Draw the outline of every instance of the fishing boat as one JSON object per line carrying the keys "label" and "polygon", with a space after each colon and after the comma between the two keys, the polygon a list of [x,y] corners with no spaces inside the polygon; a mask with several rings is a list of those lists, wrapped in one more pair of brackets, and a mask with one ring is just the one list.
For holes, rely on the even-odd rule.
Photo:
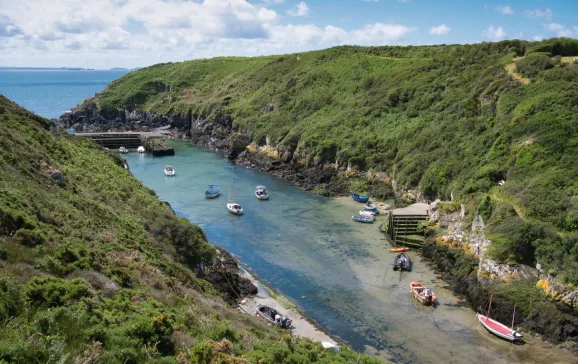
{"label": "fishing boat", "polygon": [[352,194],[351,196],[355,201],[364,203],[368,203],[370,197],[357,194]]}
{"label": "fishing boat", "polygon": [[219,185],[211,184],[205,192],[205,197],[208,198],[214,198],[219,196],[220,192]]}
{"label": "fishing boat", "polygon": [[127,148],[121,146],[119,149],[119,152],[125,154],[129,152]]}
{"label": "fishing boat", "polygon": [[409,250],[409,248],[405,247],[399,247],[395,248],[392,248],[388,251],[393,252],[405,252]]}
{"label": "fishing boat", "polygon": [[137,148],[137,152],[141,153],[145,153],[145,149],[144,146],[140,146]]}
{"label": "fishing boat", "polygon": [[240,215],[243,214],[243,209],[239,204],[234,202],[234,170],[232,167],[232,181],[231,188],[229,192],[229,197],[226,206],[228,211],[236,215]]}
{"label": "fishing boat", "polygon": [[174,176],[176,172],[172,166],[173,165],[166,165],[164,168],[164,174],[167,176]]}
{"label": "fishing boat", "polygon": [[256,313],[260,316],[265,319],[272,324],[287,329],[291,328],[292,320],[287,317],[283,315],[276,309],[268,306],[260,305],[257,309]]}
{"label": "fishing boat", "polygon": [[404,271],[402,270],[410,271],[411,269],[411,261],[409,256],[405,253],[399,253],[394,260],[393,267],[394,270],[399,270]]}
{"label": "fishing boat", "polygon": [[257,199],[262,200],[268,200],[269,196],[269,194],[265,186],[261,186],[261,185],[256,187],[255,195]]}
{"label": "fishing boat", "polygon": [[425,305],[432,304],[436,303],[437,299],[433,291],[422,284],[418,282],[410,282],[410,291],[415,297],[420,302]]}
{"label": "fishing boat", "polygon": [[499,337],[512,342],[517,343],[522,342],[522,335],[514,330],[515,310],[515,305],[512,317],[512,323],[511,327],[507,327],[507,326],[497,321],[490,318],[490,313],[493,293],[491,294],[487,315],[483,315],[479,313],[476,316],[479,322],[491,333]]}
{"label": "fishing boat", "polygon": [[355,215],[357,216],[352,216],[352,219],[355,221],[365,223],[372,223],[375,221],[375,217],[374,216],[362,215]]}

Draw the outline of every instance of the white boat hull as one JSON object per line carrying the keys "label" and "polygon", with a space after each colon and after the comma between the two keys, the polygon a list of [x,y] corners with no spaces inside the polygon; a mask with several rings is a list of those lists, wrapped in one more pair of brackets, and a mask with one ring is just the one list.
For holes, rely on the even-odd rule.
{"label": "white boat hull", "polygon": [[240,215],[243,214],[243,208],[239,205],[235,203],[227,203],[227,210],[231,213],[236,215]]}
{"label": "white boat hull", "polygon": [[260,200],[268,200],[269,196],[266,194],[263,195],[259,195],[255,194],[256,198]]}
{"label": "white boat hull", "polygon": [[175,172],[173,171],[166,171],[164,172],[166,176],[174,176],[175,174]]}
{"label": "white boat hull", "polygon": [[205,193],[205,197],[208,198],[214,198],[218,197],[220,193],[219,192],[215,192],[217,193],[209,194]]}

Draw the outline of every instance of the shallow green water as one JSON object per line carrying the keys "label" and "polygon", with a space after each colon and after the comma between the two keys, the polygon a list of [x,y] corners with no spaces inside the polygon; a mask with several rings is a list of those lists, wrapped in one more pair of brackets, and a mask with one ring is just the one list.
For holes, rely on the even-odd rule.
{"label": "shallow green water", "polygon": [[[193,147],[184,142],[171,142],[177,152],[174,157],[155,157],[133,153],[125,155],[132,173],[147,186],[155,190],[161,199],[169,202],[177,213],[203,228],[212,244],[221,246],[240,258],[242,263],[272,287],[295,302],[301,311],[316,321],[327,331],[360,350],[400,363],[471,363],[542,362],[520,354],[528,351],[527,345],[521,349],[492,337],[479,327],[471,310],[454,306],[458,300],[419,258],[414,256],[414,272],[401,274],[388,268],[394,257],[378,229],[378,224],[362,224],[351,221],[351,217],[361,206],[349,199],[328,199],[306,192],[267,174],[235,166],[235,200],[243,206],[245,214],[239,217],[228,213],[225,206],[231,182],[231,163],[212,152]],[[421,281],[434,289],[442,304],[436,309],[424,307],[409,296],[408,283],[414,280]],[[204,192],[208,184],[220,184],[222,196],[215,199],[204,199]],[[258,201],[254,195],[255,185],[267,185],[271,197],[269,201]],[[172,164],[176,171],[176,177],[164,177],[163,166]]]}

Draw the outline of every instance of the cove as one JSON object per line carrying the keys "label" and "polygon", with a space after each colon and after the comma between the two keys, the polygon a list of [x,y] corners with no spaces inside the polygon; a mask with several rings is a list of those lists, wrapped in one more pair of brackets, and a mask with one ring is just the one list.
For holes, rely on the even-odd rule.
{"label": "cove", "polygon": [[[171,157],[156,157],[134,153],[124,155],[132,173],[163,200],[169,202],[177,214],[186,218],[204,229],[211,244],[221,246],[239,258],[243,265],[256,274],[266,283],[293,301],[303,313],[314,320],[325,330],[358,350],[398,363],[480,363],[565,362],[563,352],[554,348],[545,348],[543,343],[530,337],[528,345],[516,346],[490,335],[476,322],[474,312],[460,305],[459,301],[416,253],[411,253],[415,269],[409,273],[395,272],[389,267],[395,255],[389,252],[385,237],[379,230],[379,224],[363,224],[352,222],[351,218],[362,206],[348,198],[326,198],[305,191],[265,173],[236,166],[234,170],[235,180],[235,200],[243,206],[245,213],[241,217],[230,214],[225,207],[231,180],[232,163],[213,152],[192,146],[188,142],[170,141],[177,155]],[[421,281],[434,289],[441,304],[438,308],[425,307],[409,296],[409,281]],[[215,199],[204,199],[204,192],[208,184],[220,184],[221,196]],[[255,199],[254,192],[256,185],[266,185],[271,195],[269,202]],[[167,164],[174,165],[176,177],[165,177],[163,167]]]}

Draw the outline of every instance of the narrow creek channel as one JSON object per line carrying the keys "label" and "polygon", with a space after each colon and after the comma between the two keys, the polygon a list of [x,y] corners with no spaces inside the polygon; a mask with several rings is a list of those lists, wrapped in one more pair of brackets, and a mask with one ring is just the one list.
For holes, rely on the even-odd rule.
{"label": "narrow creek channel", "polygon": [[[173,157],[158,158],[133,152],[125,156],[133,174],[172,206],[176,213],[203,228],[212,244],[221,246],[237,256],[246,267],[257,274],[263,281],[293,301],[302,312],[317,322],[323,329],[359,350],[386,360],[401,363],[575,363],[576,357],[529,336],[527,345],[513,345],[492,336],[477,324],[474,312],[459,305],[459,301],[425,263],[413,252],[414,270],[409,273],[398,273],[389,268],[394,256],[379,229],[379,223],[370,225],[353,222],[351,218],[361,206],[347,198],[326,198],[307,192],[267,174],[235,166],[235,198],[244,208],[245,214],[239,217],[228,213],[225,206],[231,182],[231,163],[212,152],[194,147],[185,142],[170,141],[177,154]],[[414,279],[434,288],[441,304],[435,309],[423,306],[410,297],[408,284]],[[215,199],[204,199],[205,186],[212,183],[220,184],[221,196]],[[258,201],[254,195],[255,185],[266,185],[271,195],[270,201]],[[162,170],[166,164],[174,165],[176,177],[165,177]]]}

